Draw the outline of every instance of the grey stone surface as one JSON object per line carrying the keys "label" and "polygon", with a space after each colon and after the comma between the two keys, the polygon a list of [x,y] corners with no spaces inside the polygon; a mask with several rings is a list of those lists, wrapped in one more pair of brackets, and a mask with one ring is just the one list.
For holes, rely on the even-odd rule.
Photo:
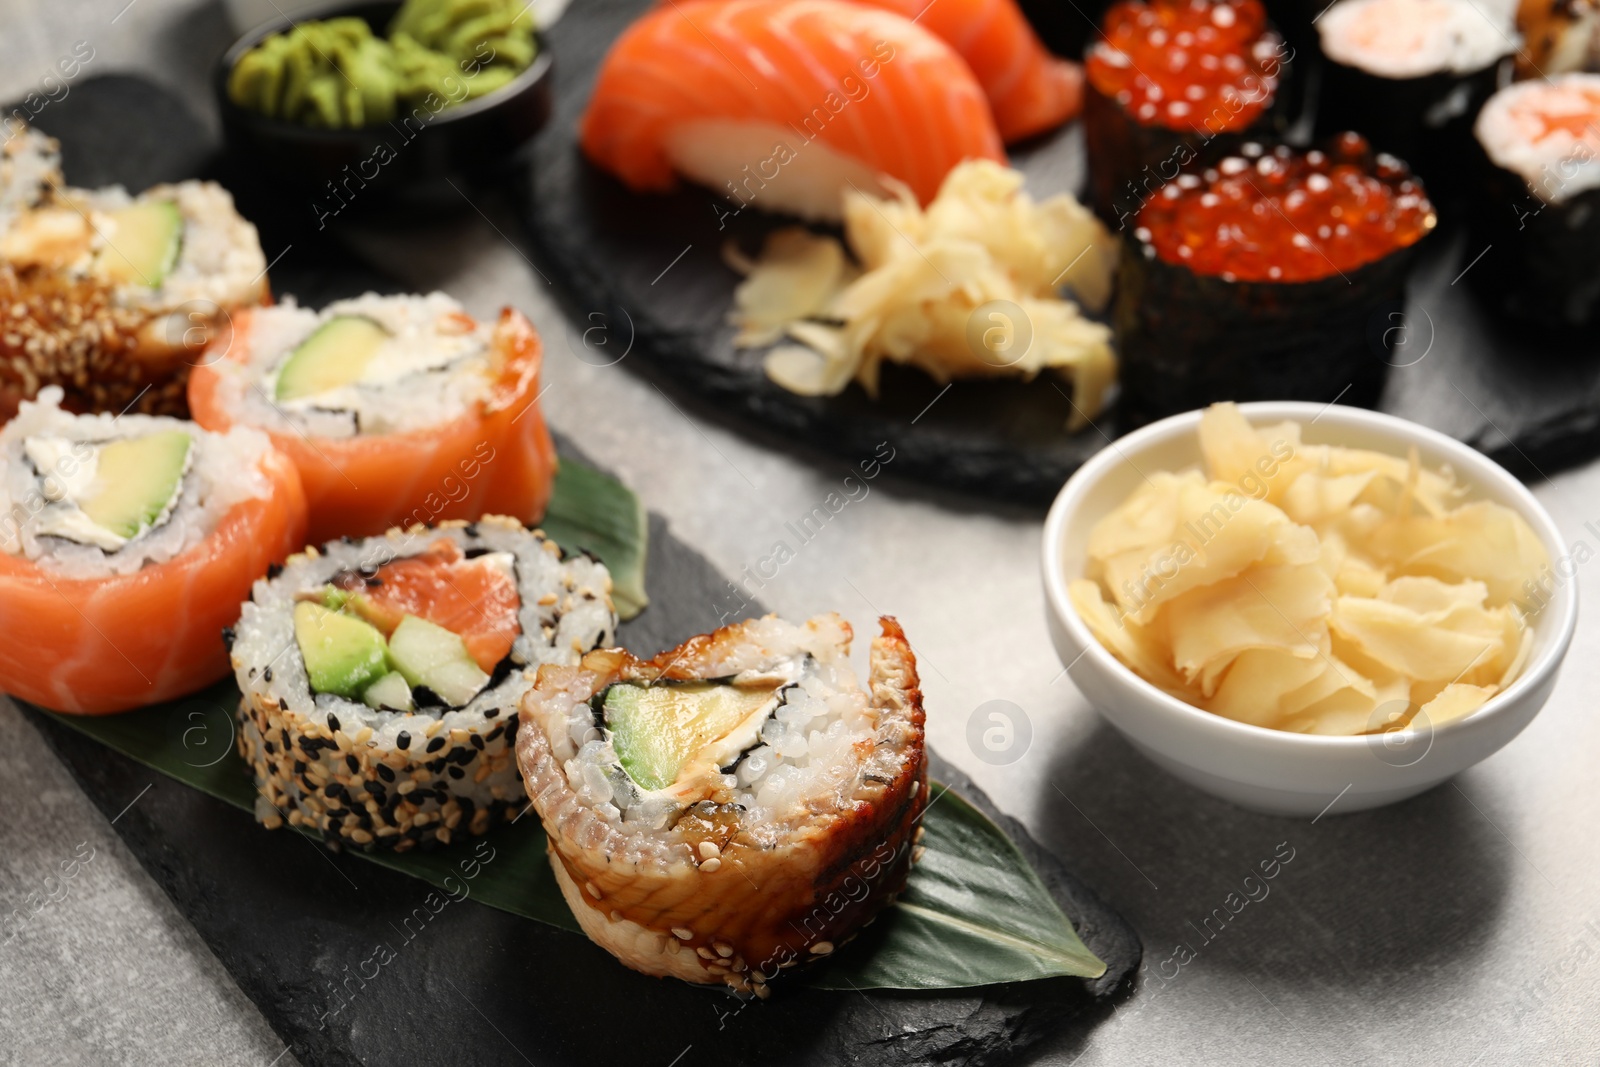
{"label": "grey stone surface", "polygon": [[[358,247],[418,288],[444,287],[481,314],[513,302],[533,316],[547,339],[549,421],[634,487],[686,539],[730,575],[749,571],[750,589],[786,615],[838,609],[864,627],[878,610],[899,615],[924,663],[931,741],[1040,838],[1088,859],[1075,871],[1134,922],[1148,945],[1143,988],[1055,1064],[1406,1064],[1595,1063],[1600,1053],[1600,789],[1593,767],[1600,736],[1592,696],[1600,686],[1600,623],[1586,616],[1550,706],[1512,746],[1449,784],[1397,808],[1310,823],[1248,815],[1162,776],[1102,724],[1063,675],[1045,636],[1037,571],[1039,514],[990,510],[893,485],[893,465],[803,546],[787,528],[842,485],[846,465],[791,458],[779,442],[753,442],[628,369],[602,362],[553,308],[546,282],[496,230],[513,233],[510,215],[488,202],[445,227],[358,236]],[[0,716],[0,922],[85,842],[97,851],[64,892],[0,949],[0,1063],[267,1064],[284,1048],[9,705]],[[205,67],[226,33],[219,13],[186,0],[137,0],[112,24],[127,0],[0,1],[0,99],[23,93],[77,39],[95,42],[97,71],[139,69],[177,88],[200,92]],[[1536,482],[1569,539],[1599,551],[1600,466]],[[969,715],[996,698],[1017,704],[1033,728],[1029,750],[1008,766],[984,762],[967,744]],[[1280,842],[1294,851],[1267,897],[1203,935],[1205,919]],[[1575,577],[1590,604],[1600,595],[1600,565],[1582,564]],[[796,552],[771,578],[758,569],[781,539]],[[1187,964],[1169,964],[1181,942],[1193,952]],[[1426,375],[1427,362],[1396,374]]]}

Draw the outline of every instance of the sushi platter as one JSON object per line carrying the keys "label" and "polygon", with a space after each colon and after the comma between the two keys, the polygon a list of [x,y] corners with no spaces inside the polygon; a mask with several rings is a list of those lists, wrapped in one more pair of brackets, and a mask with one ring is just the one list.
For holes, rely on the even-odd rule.
{"label": "sushi platter", "polygon": [[[1136,983],[1141,937],[1055,854],[929,746],[952,727],[906,625],[890,610],[784,619],[716,568],[546,422],[554,352],[523,308],[471,313],[462,293],[409,291],[351,250],[419,215],[448,228],[482,192],[522,226],[511,243],[579,323],[628,333],[620,356],[680,413],[737,423],[774,449],[872,481],[893,455],[895,476],[1020,511],[1053,500],[1041,543],[1046,632],[1063,670],[1105,720],[1169,775],[1250,811],[1309,819],[1407,802],[1510,744],[1547,702],[1578,623],[1563,533],[1524,480],[1600,454],[1600,8],[1497,0],[1340,0],[1315,15],[1302,0],[1113,0],[1083,15],[1091,35],[1010,0],[590,0],[538,28],[520,0],[333,0],[247,28],[210,70],[223,139],[160,86],[124,75],[83,80],[49,110],[27,98],[0,116],[0,689],[17,704],[281,1037],[306,1063],[681,1061],[984,1067],[1071,1051]],[[1244,881],[1264,888],[1296,854],[1287,840]],[[975,757],[994,748],[977,709],[965,738]],[[847,501],[834,491],[800,523],[827,522]]]}
{"label": "sushi platter", "polygon": [[[1072,917],[1064,933],[1098,975],[995,982],[993,975],[1025,976],[1002,961],[943,978],[926,963],[914,989],[894,973],[920,952],[888,921],[835,959],[839,965],[778,1001],[726,999],[689,985],[643,979],[626,991],[605,975],[616,964],[585,942],[550,872],[538,822],[515,823],[528,802],[503,803],[488,793],[409,835],[422,847],[372,853],[378,864],[361,862],[378,824],[299,823],[308,837],[282,827],[287,793],[263,805],[250,784],[253,772],[297,788],[307,772],[274,759],[274,739],[304,730],[294,755],[312,761],[322,723],[290,723],[280,703],[250,696],[260,720],[234,717],[241,695],[232,678],[197,693],[112,715],[65,715],[48,710],[60,697],[44,692],[27,713],[90,797],[109,810],[132,783],[140,805],[116,829],[304,1063],[405,1062],[473,1046],[475,1063],[521,1062],[526,1049],[547,1062],[593,1062],[568,1051],[602,1031],[583,975],[627,998],[654,1036],[616,1034],[635,1055],[658,1048],[669,1061],[687,1043],[718,1043],[739,1059],[788,1034],[789,1063],[922,1064],[957,1058],[995,1064],[1059,1041],[1126,992],[1143,950],[1136,932],[955,768],[930,754],[932,807],[956,789],[940,812],[972,812],[1038,889],[1045,912]],[[636,499],[563,442],[561,472],[543,504],[545,531],[580,550],[552,565],[553,541],[533,544],[521,524],[488,516],[468,526],[435,523],[409,541],[342,538],[285,566],[250,562],[273,582],[320,584],[379,561],[367,595],[400,583],[400,567],[444,553],[456,592],[474,560],[510,551],[521,579],[555,565],[554,584],[579,593],[560,605],[559,632],[589,644],[603,628],[631,648],[665,648],[718,625],[715,606],[728,581],[656,519],[635,530]],[[118,77],[86,82],[47,129],[81,150],[114,130],[128,148],[122,159],[127,182],[184,180],[198,163],[152,126],[136,134],[142,114],[161,115],[167,133],[181,123],[201,142],[206,134],[165,91],[143,80]],[[331,250],[275,272],[274,283],[311,306],[343,306],[365,289],[363,319],[385,316],[393,282],[346,254]],[[454,987],[493,1019],[512,1044],[486,1045],[477,1015],[457,1012],[417,1034],[398,1004]],[[487,762],[509,748],[496,710],[459,723],[484,743],[443,750],[445,764],[471,763],[488,789],[507,773]],[[250,653],[248,626],[228,629],[236,654],[259,659],[247,676],[255,685],[271,685],[288,645]],[[33,434],[74,432],[73,415],[28,404],[15,422]],[[141,441],[164,440],[161,418],[130,413],[117,417]],[[289,504],[257,520],[253,542],[272,551]],[[434,673],[414,693],[450,701],[448,676]],[[322,745],[330,772],[348,781],[345,752]],[[345,530],[375,509],[369,502],[330,522]],[[518,1011],[531,990],[552,1008],[547,1014]],[[84,167],[68,173],[113,182],[120,173]],[[581,591],[609,583],[606,607]],[[426,922],[427,952],[406,950]],[[391,779],[374,764],[366,776],[374,787]],[[392,758],[412,746],[392,730]],[[497,594],[465,593],[482,608]],[[538,457],[538,446],[498,443]],[[360,995],[382,975],[382,995]],[[277,834],[252,826],[251,810]],[[454,827],[474,840],[450,842]],[[159,470],[160,456],[139,457]]]}
{"label": "sushi platter", "polygon": [[[549,262],[577,319],[631,324],[637,341],[629,360],[714,415],[732,419],[776,447],[798,442],[833,458],[862,455],[886,437],[905,444],[901,472],[928,484],[1018,503],[1046,503],[1081,463],[1144,419],[1118,401],[1075,430],[1072,385],[1046,374],[1029,381],[974,377],[943,383],[915,370],[886,365],[876,400],[855,385],[834,396],[799,396],[774,382],[763,369],[762,352],[735,347],[736,327],[728,322],[740,276],[727,262],[727,245],[754,253],[768,233],[793,221],[752,209],[731,212],[723,199],[697,184],[645,196],[631,191],[574,146],[601,61],[613,41],[650,6],[636,0],[599,0],[578,6],[550,31],[561,53],[555,118],[536,146],[523,206],[533,247]],[[1247,306],[1218,306],[1216,293],[1195,309],[1193,324],[1176,323],[1183,353],[1259,351],[1270,364],[1223,363],[1236,399],[1278,397],[1291,384],[1298,399],[1366,404],[1439,430],[1479,448],[1524,476],[1547,473],[1600,454],[1600,365],[1593,360],[1596,333],[1500,316],[1472,283],[1479,268],[1498,269],[1493,236],[1467,232],[1463,214],[1444,213],[1437,231],[1420,244],[1404,290],[1387,281],[1388,295],[1367,301],[1335,332],[1321,303],[1299,321],[1253,320]],[[1090,171],[1080,122],[1016,145],[1011,156],[1035,197],[1083,189]],[[1330,334],[1344,341],[1343,366],[1308,356],[1298,368],[1275,358],[1288,347],[1324,342]],[[1173,393],[1200,396],[1171,366],[1139,367],[1140,377],[1168,381]],[[1506,193],[1493,206],[1515,224],[1520,200]],[[1228,316],[1239,320],[1221,334],[1200,333]]]}

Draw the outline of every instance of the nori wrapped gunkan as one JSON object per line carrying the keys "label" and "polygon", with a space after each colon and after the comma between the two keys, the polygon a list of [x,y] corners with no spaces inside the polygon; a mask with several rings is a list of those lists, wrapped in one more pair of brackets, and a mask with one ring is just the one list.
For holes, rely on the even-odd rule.
{"label": "nori wrapped gunkan", "polygon": [[1120,0],[1105,14],[1101,38],[1090,47],[1086,55],[1085,124],[1088,153],[1090,206],[1115,228],[1127,228],[1147,200],[1182,171],[1199,166],[1206,157],[1232,150],[1243,136],[1269,134],[1280,126],[1279,88],[1287,72],[1288,52],[1281,38],[1269,25],[1260,0]]}
{"label": "nori wrapped gunkan", "polygon": [[1436,224],[1435,212],[1420,183],[1398,159],[1373,154],[1362,138],[1346,133],[1324,150],[1303,151],[1252,143],[1200,173],[1182,175],[1146,205],[1123,245],[1114,315],[1120,359],[1124,410],[1135,423],[1225,400],[1292,399],[1373,403],[1382,386],[1391,332],[1382,328],[1386,309],[1400,307],[1413,250]]}

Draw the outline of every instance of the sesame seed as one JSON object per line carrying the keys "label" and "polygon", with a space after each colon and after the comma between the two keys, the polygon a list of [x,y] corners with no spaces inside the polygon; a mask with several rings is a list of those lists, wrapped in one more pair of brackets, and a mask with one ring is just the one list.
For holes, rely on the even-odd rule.
{"label": "sesame seed", "polygon": [[721,863],[720,858],[713,857],[703,860],[699,867],[700,871],[707,873],[713,873],[720,869]]}
{"label": "sesame seed", "polygon": [[834,949],[833,943],[829,941],[822,941],[814,943],[810,946],[809,950],[812,954],[819,955],[827,955],[832,953]]}
{"label": "sesame seed", "polygon": [[[674,927],[672,931],[677,938],[682,941],[688,941],[692,939],[693,935],[692,931],[686,928],[680,927]],[[591,894],[598,897],[598,893]]]}

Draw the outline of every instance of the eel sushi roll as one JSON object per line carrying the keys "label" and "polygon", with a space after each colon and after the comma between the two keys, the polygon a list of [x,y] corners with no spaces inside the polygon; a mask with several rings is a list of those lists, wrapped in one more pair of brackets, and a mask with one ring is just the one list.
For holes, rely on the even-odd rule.
{"label": "eel sushi roll", "polygon": [[1351,129],[1364,135],[1375,149],[1405,159],[1433,190],[1435,199],[1459,186],[1460,160],[1470,152],[1473,123],[1481,106],[1494,91],[1519,41],[1511,10],[1470,0],[1337,0],[1316,23],[1325,57],[1316,123],[1317,134],[1327,136]]}
{"label": "eel sushi roll", "polygon": [[606,568],[585,554],[565,560],[554,542],[508,518],[489,517],[472,524],[453,522],[309,548],[257,582],[232,631],[231,662],[241,692],[239,746],[256,779],[258,820],[271,829],[287,822],[359,848],[401,851],[449,843],[455,835],[478,835],[525,805],[512,746],[518,727],[516,707],[541,664],[576,664],[583,653],[612,640],[615,623]]}
{"label": "eel sushi roll", "polygon": [[1499,91],[1482,109],[1475,130],[1487,174],[1471,223],[1474,233],[1473,247],[1492,246],[1467,276],[1483,297],[1512,315],[1549,329],[1592,330],[1600,319],[1600,74],[1570,73],[1547,80],[1519,82]]}
{"label": "eel sushi roll", "polygon": [[914,657],[897,622],[886,616],[871,649],[869,685],[863,689],[848,665],[850,626],[832,613],[796,626],[772,616],[733,624],[643,661],[620,649],[596,650],[574,665],[543,667],[523,701],[517,751],[525,786],[548,832],[550,865],[572,911],[590,938],[635,971],[763,995],[780,970],[825,957],[871,920],[905,886],[927,797],[923,707]]}
{"label": "eel sushi roll", "polygon": [[76,415],[61,409],[61,390],[48,386],[0,432],[0,688],[16,696],[65,713],[103,714],[174,698],[216,682],[229,668],[221,637],[258,574],[303,544],[307,510],[293,465],[261,434],[244,428],[218,435],[176,419],[136,415]]}
{"label": "eel sushi roll", "polygon": [[237,214],[230,194],[214,182],[187,181],[154,187],[134,198],[119,186],[98,190],[66,189],[55,183],[47,196],[13,215],[0,237],[0,417],[14,413],[16,404],[51,383],[64,389],[66,406],[73,410],[187,415],[185,388],[189,371],[237,309],[260,302],[267,296],[266,263],[255,228]]}
{"label": "eel sushi roll", "polygon": [[1087,51],[1084,117],[1089,169],[1089,204],[1110,225],[1125,230],[1147,200],[1182,172],[1237,143],[1243,136],[1273,133],[1281,123],[1278,87],[1287,74],[1288,52],[1278,34],[1269,26],[1261,0],[1120,0],[1105,14],[1101,36]]}
{"label": "eel sushi roll", "polygon": [[477,323],[450,297],[436,293],[425,296],[365,296],[333,303],[319,313],[287,302],[242,312],[191,377],[188,399],[196,421],[218,430],[239,423],[264,429],[297,464],[311,508],[311,541],[378,534],[390,528],[502,513],[532,525],[542,517],[552,489],[556,465],[555,450],[537,403],[542,356],[538,334],[523,315],[507,308],[494,326]]}
{"label": "eel sushi roll", "polygon": [[18,217],[42,203],[54,189],[64,185],[60,167],[60,143],[13,117],[0,121],[0,134],[5,138],[0,143],[0,236],[4,235]]}
{"label": "eel sushi roll", "polygon": [[1524,46],[1516,54],[1515,73],[1518,78],[1544,77],[1592,69],[1600,64],[1600,0],[1524,0],[1516,9],[1516,23],[1524,39]]}
{"label": "eel sushi roll", "polygon": [[1415,246],[1436,226],[1436,215],[1420,182],[1392,157],[1373,154],[1360,136],[1346,133],[1323,149],[1304,151],[1251,143],[1198,174],[1183,174],[1147,204],[1123,245],[1113,314],[1122,369],[1123,406],[1138,421],[1230,400],[1295,399],[1375,403],[1387,368],[1392,331],[1386,313],[1399,310]]}

